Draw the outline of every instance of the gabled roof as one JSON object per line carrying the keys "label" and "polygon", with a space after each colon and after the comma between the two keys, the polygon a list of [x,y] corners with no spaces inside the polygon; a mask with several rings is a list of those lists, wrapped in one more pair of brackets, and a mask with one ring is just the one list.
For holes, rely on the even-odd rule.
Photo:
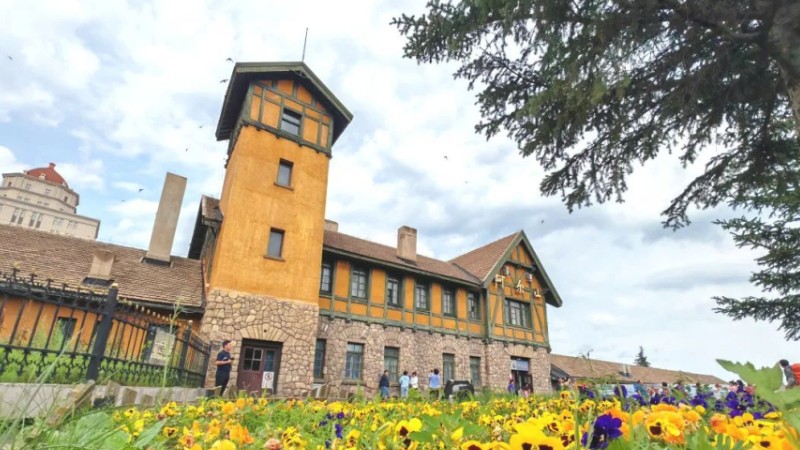
{"label": "gabled roof", "polygon": [[286,79],[300,80],[318,101],[322,102],[333,115],[334,123],[332,142],[336,141],[339,136],[352,120],[353,116],[347,109],[336,97],[308,67],[304,62],[253,62],[243,63],[239,62],[235,64],[229,81],[216,132],[216,140],[225,140],[229,139],[237,123],[246,94],[251,81],[278,77]]}
{"label": "gabled roof", "polygon": [[190,242],[189,250],[187,256],[191,259],[199,259],[201,255],[206,236],[207,226],[221,223],[222,219],[222,214],[219,208],[219,199],[204,195],[202,195],[195,224]]}
{"label": "gabled roof", "polygon": [[[0,272],[10,272],[15,263],[22,277],[35,273],[40,281],[52,278],[54,286],[59,287],[64,283],[75,289],[79,287],[88,288],[81,283],[89,274],[95,250],[104,250],[114,253],[115,257],[111,272],[111,279],[118,284],[120,298],[144,303],[161,304],[170,307],[178,301],[183,308],[199,309],[202,305],[203,293],[203,283],[200,261],[173,256],[169,266],[141,262],[147,251],[134,248],[48,233],[10,225],[0,225]],[[92,286],[96,291],[101,288]]]}
{"label": "gabled roof", "polygon": [[613,379],[628,383],[633,383],[641,379],[643,383],[654,384],[659,384],[663,382],[674,383],[681,381],[689,383],[716,384],[722,384],[727,382],[714,376],[694,373],[633,365],[629,365],[630,376],[622,376],[622,363],[552,354],[550,358],[552,369],[557,372],[563,372],[573,379]]}
{"label": "gabled roof", "polygon": [[476,249],[450,260],[450,262],[464,269],[480,280],[483,285],[487,287],[496,274],[510,257],[512,252],[520,243],[524,243],[534,262],[535,269],[546,289],[544,293],[545,299],[550,305],[560,307],[563,302],[524,232],[521,230],[510,235]]}
{"label": "gabled roof", "polygon": [[467,271],[477,278],[483,283],[489,279],[493,268],[510,247],[512,243],[520,233],[519,231],[473,250],[450,260],[450,262],[455,264]]}
{"label": "gabled roof", "polygon": [[452,280],[474,285],[478,288],[479,280],[454,264],[417,254],[416,262],[404,260],[398,257],[396,248],[358,238],[334,231],[324,230],[324,249],[339,254],[344,254],[355,259],[364,259],[392,266],[402,270],[421,272],[437,278],[448,278]]}

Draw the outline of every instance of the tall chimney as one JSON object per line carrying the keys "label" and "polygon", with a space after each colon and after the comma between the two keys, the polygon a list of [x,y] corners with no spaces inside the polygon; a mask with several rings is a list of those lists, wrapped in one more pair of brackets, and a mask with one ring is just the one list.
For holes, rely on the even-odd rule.
{"label": "tall chimney", "polygon": [[171,250],[174,239],[187,180],[186,178],[167,172],[157,212],[149,246],[146,255],[146,259],[166,263],[170,263]]}
{"label": "tall chimney", "polygon": [[328,231],[337,232],[338,232],[338,223],[334,221],[326,219],[325,218],[324,225],[324,230]]}
{"label": "tall chimney", "polygon": [[88,278],[99,280],[107,281],[111,280],[111,272],[115,258],[115,256],[113,252],[105,250],[95,250],[93,254],[93,259]]}
{"label": "tall chimney", "polygon": [[402,259],[412,261],[416,261],[416,252],[417,230],[408,226],[401,226],[398,230],[397,256]]}

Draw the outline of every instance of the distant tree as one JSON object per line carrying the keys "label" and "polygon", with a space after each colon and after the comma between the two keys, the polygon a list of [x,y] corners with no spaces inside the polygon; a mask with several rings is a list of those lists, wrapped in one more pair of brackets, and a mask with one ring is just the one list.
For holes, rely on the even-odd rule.
{"label": "distant tree", "polygon": [[797,260],[799,217],[797,206],[800,190],[797,182],[800,124],[800,0],[466,0],[458,2],[431,0],[422,16],[403,15],[391,21],[406,37],[405,56],[421,62],[455,61],[460,64],[454,75],[469,82],[469,89],[480,88],[477,98],[482,117],[475,130],[490,137],[504,131],[516,142],[523,156],[533,156],[547,172],[539,188],[544,195],[560,195],[569,210],[611,200],[622,201],[632,169],[665,152],[676,155],[684,166],[694,163],[707,148],[705,171],[687,185],[664,211],[664,226],[678,228],[689,224],[689,207],[708,208],[725,203],[749,215],[719,223],[733,235],[738,245],[761,249],[767,254],[757,260],[762,270],[752,275],[753,282],[776,297],[716,298],[719,311],[733,317],[780,321],[788,339],[800,339],[800,265]]}
{"label": "distant tree", "polygon": [[635,359],[635,363],[637,366],[646,367],[650,367],[650,364],[645,355],[642,346],[640,346],[638,354],[637,354]]}

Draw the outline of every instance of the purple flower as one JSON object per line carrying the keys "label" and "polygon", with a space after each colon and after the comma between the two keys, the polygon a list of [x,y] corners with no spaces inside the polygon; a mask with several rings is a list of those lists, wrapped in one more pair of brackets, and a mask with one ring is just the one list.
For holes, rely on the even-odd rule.
{"label": "purple flower", "polygon": [[[621,419],[616,418],[609,414],[605,414],[600,416],[595,420],[592,432],[591,441],[588,445],[589,449],[604,449],[608,446],[609,442],[623,435],[620,429],[622,423]],[[581,439],[582,446],[587,446],[588,433],[584,433]]]}
{"label": "purple flower", "polygon": [[342,439],[343,436],[342,433],[343,430],[341,425],[337,423],[335,425],[335,430],[337,438]]}

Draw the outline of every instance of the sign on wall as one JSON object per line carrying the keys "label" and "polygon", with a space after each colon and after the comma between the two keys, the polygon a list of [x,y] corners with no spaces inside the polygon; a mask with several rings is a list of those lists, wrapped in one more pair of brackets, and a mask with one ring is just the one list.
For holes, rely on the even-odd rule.
{"label": "sign on wall", "polygon": [[167,330],[157,329],[155,333],[148,363],[163,366],[168,362],[175,342],[175,336]]}
{"label": "sign on wall", "polygon": [[273,383],[274,385],[274,372],[269,372],[265,371],[262,376],[262,389],[267,389],[274,390]]}

